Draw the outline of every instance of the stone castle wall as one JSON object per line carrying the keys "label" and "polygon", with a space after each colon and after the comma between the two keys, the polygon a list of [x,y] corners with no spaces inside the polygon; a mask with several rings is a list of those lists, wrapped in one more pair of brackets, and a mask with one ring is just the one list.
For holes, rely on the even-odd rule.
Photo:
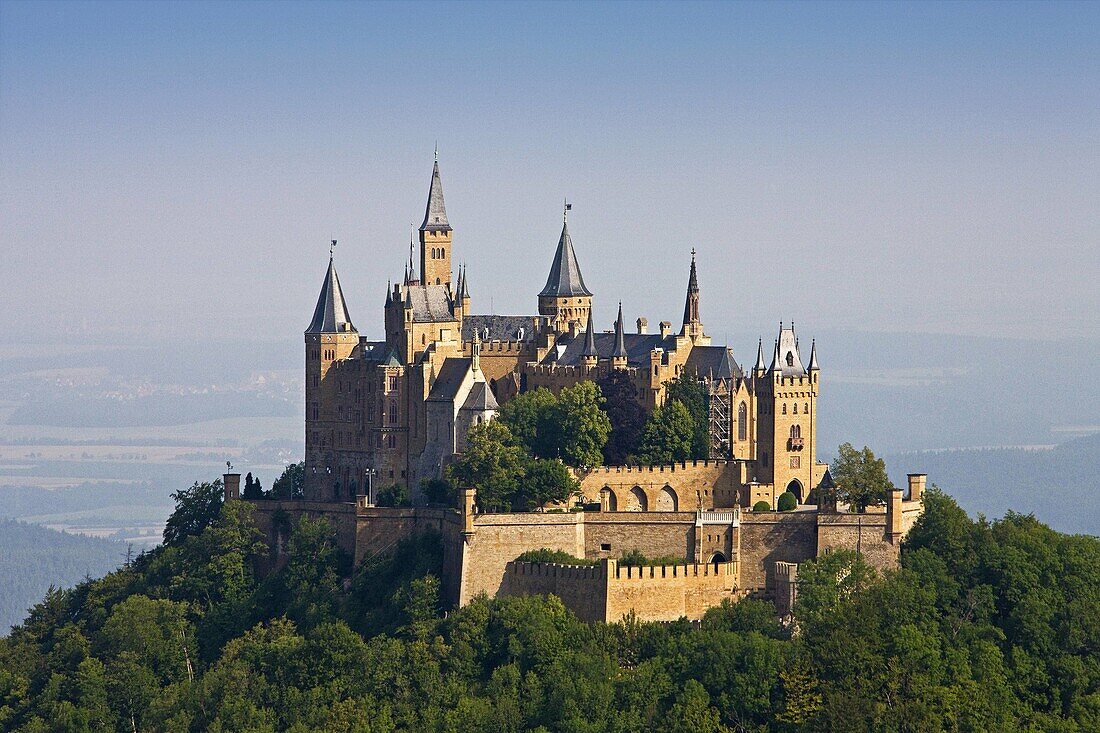
{"label": "stone castle wall", "polygon": [[659,466],[617,466],[596,468],[580,476],[581,489],[588,502],[601,502],[601,492],[606,489],[614,494],[617,511],[626,511],[631,500],[629,495],[633,488],[639,488],[646,496],[649,511],[661,511],[659,494],[663,488],[670,488],[676,497],[675,511],[710,510],[716,508],[728,508],[738,505],[738,490],[741,484],[741,467],[737,462],[721,460],[699,460]]}

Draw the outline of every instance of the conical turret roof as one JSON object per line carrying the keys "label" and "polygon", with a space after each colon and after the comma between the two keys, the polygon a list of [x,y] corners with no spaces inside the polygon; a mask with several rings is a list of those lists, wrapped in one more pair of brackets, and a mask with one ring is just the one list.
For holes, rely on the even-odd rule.
{"label": "conical turret roof", "polygon": [[305,333],[308,334],[333,333],[355,331],[346,306],[333,260],[330,256],[329,265],[315,309],[312,320]]}
{"label": "conical turret roof", "polygon": [[588,357],[599,357],[595,342],[595,332],[593,316],[591,310],[589,312],[585,337],[585,345],[581,356]]}
{"label": "conical turret roof", "polygon": [[628,354],[626,350],[624,336],[624,328],[622,306],[620,300],[618,315],[615,326],[615,347],[611,355],[614,358],[627,358]]}
{"label": "conical turret roof", "polygon": [[763,372],[766,368],[766,366],[762,349],[762,339],[760,339],[758,343],[758,354],[755,369]]}
{"label": "conical turret roof", "polygon": [[592,296],[591,292],[586,288],[573,248],[567,222],[564,222],[562,231],[546,285],[538,295],[543,296]]}
{"label": "conical turret roof", "polygon": [[433,167],[433,172],[424,220],[419,231],[451,231],[446,212],[441,180],[439,170],[438,161],[436,160]]}

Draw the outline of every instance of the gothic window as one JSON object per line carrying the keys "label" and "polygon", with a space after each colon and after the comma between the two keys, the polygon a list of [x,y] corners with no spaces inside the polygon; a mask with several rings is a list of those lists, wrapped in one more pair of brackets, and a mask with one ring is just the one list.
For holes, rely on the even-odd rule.
{"label": "gothic window", "polygon": [[790,468],[795,469],[800,468],[800,456],[795,455],[790,457]]}
{"label": "gothic window", "polygon": [[738,441],[747,441],[747,405],[743,400],[738,407]]}
{"label": "gothic window", "polygon": [[804,403],[804,413],[809,414],[808,403]]}
{"label": "gothic window", "polygon": [[801,432],[800,425],[792,425],[790,429],[790,438],[801,438]]}
{"label": "gothic window", "polygon": [[[390,449],[396,449],[396,435],[391,433],[388,437],[388,445]],[[392,471],[391,474],[392,477]]]}
{"label": "gothic window", "polygon": [[798,408],[797,403],[794,403],[793,406],[793,414],[798,414]]}
{"label": "gothic window", "polygon": [[391,375],[389,378],[389,389],[392,391],[396,391],[398,388],[398,377],[395,375]]}
{"label": "gothic window", "polygon": [[787,408],[786,403],[783,403],[782,406],[782,414],[785,415],[787,414]]}
{"label": "gothic window", "polygon": [[396,400],[391,400],[389,406],[389,422],[392,424],[396,424],[398,421],[398,409]]}

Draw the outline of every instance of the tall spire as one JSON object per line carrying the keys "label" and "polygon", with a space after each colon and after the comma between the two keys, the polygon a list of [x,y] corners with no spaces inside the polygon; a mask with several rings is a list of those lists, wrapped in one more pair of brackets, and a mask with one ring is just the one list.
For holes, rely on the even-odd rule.
{"label": "tall spire", "polygon": [[685,306],[683,324],[696,324],[700,323],[700,291],[698,282],[694,247],[691,252],[691,261],[689,278]]}
{"label": "tall spire", "polygon": [[615,326],[615,346],[611,355],[613,359],[626,359],[627,355],[624,339],[624,327],[622,305],[620,300],[619,305],[618,315]]}
{"label": "tall spire", "polygon": [[459,289],[459,299],[469,299],[468,282],[468,277],[466,271],[466,266],[464,263],[461,269],[461,283]]}
{"label": "tall spire", "polygon": [[386,299],[385,304],[387,307],[391,305],[393,300],[392,295],[392,282],[388,280],[387,282],[386,295]]}
{"label": "tall spire", "polygon": [[772,363],[769,369],[769,372],[774,372],[778,369],[780,369],[780,358],[779,341],[776,339],[773,355]]}
{"label": "tall spire", "polygon": [[305,333],[310,334],[349,332],[355,331],[347,309],[331,253],[327,272],[318,298],[312,320]]}
{"label": "tall spire", "polygon": [[598,353],[595,342],[595,330],[593,317],[591,310],[589,313],[585,336],[585,345],[581,356],[591,359],[598,359]]}
{"label": "tall spire", "polygon": [[762,337],[758,342],[758,354],[756,363],[755,368],[757,371],[762,372],[766,370],[766,366],[764,361],[764,357],[762,349]]}
{"label": "tall spire", "polygon": [[815,370],[819,369],[817,358],[816,349],[816,340],[814,339],[811,344],[811,352],[808,370]]}
{"label": "tall spire", "polygon": [[438,161],[438,148],[437,148],[424,220],[420,228],[421,232],[428,231],[436,232],[443,231],[451,231],[446,212]]}
{"label": "tall spire", "polygon": [[592,296],[591,292],[585,286],[572,244],[568,228],[567,214],[572,205],[567,203],[564,208],[563,215],[563,227],[546,284],[538,296]]}
{"label": "tall spire", "polygon": [[455,289],[455,299],[460,299],[462,291],[463,285],[463,279],[464,271],[462,266],[460,265]]}

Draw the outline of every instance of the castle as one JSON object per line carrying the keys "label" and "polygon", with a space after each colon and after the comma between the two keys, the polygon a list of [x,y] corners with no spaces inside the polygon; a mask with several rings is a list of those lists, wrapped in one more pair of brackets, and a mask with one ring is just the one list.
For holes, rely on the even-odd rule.
{"label": "castle", "polygon": [[[781,327],[767,362],[761,340],[752,370],[743,371],[727,346],[713,345],[701,322],[701,293],[693,250],[682,321],[677,330],[663,320],[657,333],[649,333],[647,318],[637,318],[635,332],[626,333],[621,304],[613,332],[596,332],[592,317],[593,294],[585,284],[568,226],[568,204],[546,282],[537,295],[537,315],[474,314],[466,269],[452,282],[453,231],[447,216],[438,159],[433,168],[425,214],[419,230],[419,267],[411,245],[402,281],[387,287],[384,309],[385,338],[376,342],[361,336],[353,325],[333,260],[329,264],[311,322],[305,332],[306,372],[306,498],[318,501],[350,502],[382,483],[405,484],[418,500],[421,481],[439,477],[450,457],[462,450],[468,428],[493,417],[499,405],[519,392],[544,387],[556,391],[584,380],[597,380],[615,369],[627,374],[643,407],[648,411],[663,403],[666,383],[685,374],[701,381],[709,397],[710,459],[731,461],[732,485],[719,506],[750,506],[762,500],[774,507],[778,495],[789,490],[801,504],[824,477],[826,466],[815,459],[817,407],[820,374],[815,343],[805,361],[793,326]],[[612,508],[645,505],[611,494]],[[709,509],[716,505],[708,500],[692,503],[693,509]]]}
{"label": "castle", "polygon": [[[833,486],[827,465],[816,460],[816,421],[820,374],[815,343],[804,361],[793,325],[781,326],[768,361],[761,341],[752,370],[742,370],[727,346],[713,345],[701,322],[701,292],[693,250],[682,322],[676,332],[667,320],[651,335],[645,317],[627,334],[621,304],[613,332],[596,332],[592,315],[593,294],[585,284],[568,226],[568,204],[547,280],[537,296],[537,316],[475,315],[465,268],[452,282],[453,232],[447,216],[438,160],[434,164],[424,219],[418,233],[419,268],[412,245],[402,281],[387,286],[384,309],[385,339],[372,342],[354,328],[332,257],[305,338],[306,365],[305,484],[303,499],[255,501],[255,516],[272,549],[271,566],[285,562],[285,546],[296,516],[326,517],[335,529],[337,542],[361,564],[390,552],[403,537],[433,531],[443,538],[443,598],[448,605],[462,605],[479,595],[554,593],[584,620],[613,622],[631,611],[644,620],[696,619],[724,599],[750,594],[774,598],[781,612],[789,611],[796,591],[798,563],[841,548],[855,550],[875,567],[896,568],[901,540],[919,516],[926,476],[910,474],[908,492],[892,490],[885,505],[857,514],[829,499]],[[597,380],[612,373],[627,374],[641,407],[650,411],[663,402],[668,381],[681,377],[698,380],[708,394],[709,458],[661,466],[607,466],[577,470],[586,510],[569,512],[484,513],[477,508],[477,487],[464,487],[460,508],[425,506],[419,484],[436,477],[463,450],[470,427],[494,418],[500,405],[521,392],[542,386],[555,391],[585,380]],[[411,507],[375,507],[374,490],[380,483],[407,485],[414,500]],[[545,548],[585,559],[585,564],[557,565],[519,562],[523,552]],[[659,567],[621,566],[618,561],[634,549],[652,557],[683,558]],[[226,500],[239,500],[240,475],[225,474]],[[784,491],[795,495],[796,510],[777,513],[777,499]],[[749,511],[763,502],[770,511]]]}

